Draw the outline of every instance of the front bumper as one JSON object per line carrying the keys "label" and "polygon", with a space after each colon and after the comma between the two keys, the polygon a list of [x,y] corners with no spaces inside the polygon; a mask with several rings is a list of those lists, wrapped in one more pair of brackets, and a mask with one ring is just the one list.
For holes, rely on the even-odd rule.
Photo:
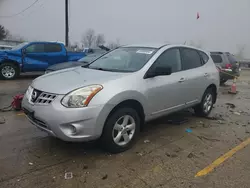
{"label": "front bumper", "polygon": [[88,141],[97,139],[101,136],[104,123],[108,115],[108,109],[102,105],[98,106],[81,108],[67,108],[62,106],[60,102],[63,96],[59,95],[52,103],[47,105],[37,104],[31,104],[28,100],[26,96],[23,98],[22,105],[24,111],[30,122],[37,127],[53,136],[57,137],[62,140],[67,141]]}

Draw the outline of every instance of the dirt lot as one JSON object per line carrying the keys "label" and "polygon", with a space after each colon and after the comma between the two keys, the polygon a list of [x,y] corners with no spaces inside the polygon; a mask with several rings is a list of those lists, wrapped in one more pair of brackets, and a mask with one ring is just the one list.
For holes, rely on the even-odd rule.
{"label": "dirt lot", "polygon": [[[231,187],[250,187],[250,160],[249,156],[250,146],[244,147],[227,160],[218,159],[223,163],[218,166],[212,171],[204,176],[195,177],[196,174],[224,154],[244,141],[250,137],[250,102],[250,71],[243,71],[240,79],[237,83],[238,95],[227,95],[231,83],[221,87],[219,97],[210,119],[203,119],[193,116],[190,111],[174,114],[186,117],[189,121],[181,125],[170,125],[167,120],[171,117],[166,117],[156,121],[148,123],[141,134],[136,146],[130,150],[121,154],[111,155],[99,149],[95,143],[67,143],[51,137],[30,124],[21,112],[0,112],[0,121],[4,118],[6,122],[0,125],[0,188],[16,187],[21,188],[66,188],[119,187],[171,188],[176,187],[193,188],[214,187],[218,188]],[[18,80],[12,81],[0,81],[0,108],[9,104],[13,95],[24,92],[34,76],[25,76]],[[65,173],[72,173],[73,177],[65,180]],[[233,108],[225,103],[233,103],[237,107]],[[186,128],[190,128],[193,132],[187,133]]]}

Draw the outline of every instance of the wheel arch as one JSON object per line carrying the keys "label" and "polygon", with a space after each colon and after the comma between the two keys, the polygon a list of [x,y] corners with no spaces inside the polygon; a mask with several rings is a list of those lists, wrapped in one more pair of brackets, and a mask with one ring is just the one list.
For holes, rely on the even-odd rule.
{"label": "wheel arch", "polygon": [[213,103],[216,103],[217,99],[217,86],[214,84],[210,84],[207,88],[207,89],[211,89],[213,92],[215,97],[213,99]]}
{"label": "wheel arch", "polygon": [[9,63],[12,64],[14,64],[18,69],[20,73],[21,69],[19,63],[17,61],[9,59],[4,59],[4,60],[0,62],[0,66],[3,64]]}
{"label": "wheel arch", "polygon": [[105,121],[104,126],[106,123],[106,122],[113,113],[118,109],[124,107],[130,107],[136,110],[139,116],[141,121],[140,126],[142,128],[145,122],[145,112],[143,106],[138,100],[132,99],[127,99],[123,101],[122,101],[115,106],[114,107],[109,113]]}

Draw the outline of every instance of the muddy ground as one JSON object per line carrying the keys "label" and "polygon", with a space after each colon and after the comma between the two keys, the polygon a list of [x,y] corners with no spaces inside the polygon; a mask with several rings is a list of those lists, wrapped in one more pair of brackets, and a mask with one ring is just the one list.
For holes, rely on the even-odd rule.
{"label": "muddy ground", "polygon": [[[148,123],[134,148],[121,154],[111,155],[103,151],[94,143],[67,143],[51,137],[30,124],[21,112],[0,112],[0,154],[0,188],[7,188],[82,188],[109,187],[113,188],[120,187],[171,188],[175,187],[194,188],[214,187],[218,188],[231,187],[250,187],[250,146],[245,147],[219,166],[215,170],[203,177],[195,177],[195,174],[210,164],[216,159],[250,137],[250,71],[243,71],[237,85],[238,95],[228,95],[231,82],[221,87],[217,103],[214,108],[210,119],[204,119],[193,116],[192,112],[186,111],[173,115],[187,118],[188,122],[181,125],[172,125],[167,122],[172,117],[167,117]],[[20,79],[12,81],[0,81],[0,108],[8,105],[11,101],[13,96],[24,91],[35,76],[24,76]],[[190,128],[193,132],[187,133],[186,128]],[[69,179],[65,179],[65,173],[69,174]],[[233,103],[235,107],[231,106],[225,103]]]}

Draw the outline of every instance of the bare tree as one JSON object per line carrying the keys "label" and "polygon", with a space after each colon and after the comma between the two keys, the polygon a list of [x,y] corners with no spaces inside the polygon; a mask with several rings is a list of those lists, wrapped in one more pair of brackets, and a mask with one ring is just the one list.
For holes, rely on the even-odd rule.
{"label": "bare tree", "polygon": [[8,32],[5,28],[4,26],[0,25],[0,40],[1,40],[5,39],[8,33]]}
{"label": "bare tree", "polygon": [[[190,41],[188,44],[191,46],[198,48],[202,48],[203,46],[200,40],[199,42]],[[186,44],[186,41],[185,42]]]}
{"label": "bare tree", "polygon": [[28,41],[26,39],[20,36],[10,34],[10,33],[7,29],[7,35],[5,39],[10,40],[21,42],[23,42]]}
{"label": "bare tree", "polygon": [[245,47],[247,45],[243,44],[245,45],[238,45],[238,50],[236,54],[235,55],[236,57],[240,59],[244,59]]}
{"label": "bare tree", "polygon": [[82,38],[82,42],[84,46],[84,47],[88,47],[89,48],[93,46],[96,39],[95,32],[93,29],[89,29],[83,34]]}
{"label": "bare tree", "polygon": [[116,48],[120,46],[120,40],[118,39],[117,38],[115,42],[109,42],[107,46],[108,48],[112,49]]}
{"label": "bare tree", "polygon": [[98,47],[98,46],[106,44],[105,43],[105,38],[104,34],[98,34],[96,37],[95,45]]}

